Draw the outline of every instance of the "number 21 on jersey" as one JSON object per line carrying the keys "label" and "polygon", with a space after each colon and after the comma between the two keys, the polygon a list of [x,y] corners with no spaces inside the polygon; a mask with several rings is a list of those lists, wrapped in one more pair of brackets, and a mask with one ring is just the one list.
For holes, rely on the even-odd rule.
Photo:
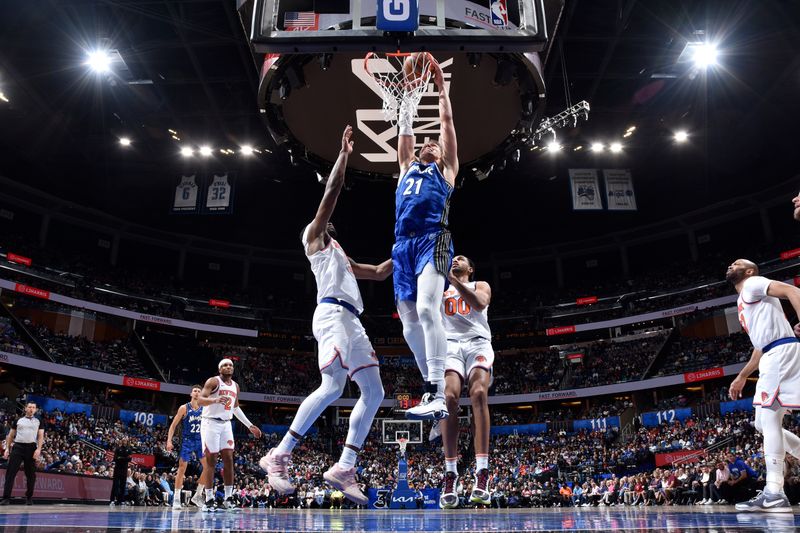
{"label": "number 21 on jersey", "polygon": [[402,195],[406,196],[412,194],[419,195],[420,191],[423,179],[424,178],[416,178],[418,179],[410,178],[405,179],[405,189]]}

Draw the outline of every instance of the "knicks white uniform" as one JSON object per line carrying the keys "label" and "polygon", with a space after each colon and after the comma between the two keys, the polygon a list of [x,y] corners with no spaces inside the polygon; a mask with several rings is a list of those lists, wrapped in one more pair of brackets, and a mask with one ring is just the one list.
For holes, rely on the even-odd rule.
{"label": "knicks white uniform", "polygon": [[335,372],[344,371],[352,378],[355,373],[365,368],[378,366],[378,361],[374,350],[360,321],[359,316],[363,311],[363,303],[358,285],[348,258],[337,241],[333,238],[326,247],[308,256],[308,226],[303,234],[302,242],[317,282],[317,303],[312,322],[312,331],[318,344],[318,364],[321,371]]}
{"label": "knicks white uniform", "polygon": [[203,408],[200,429],[200,435],[204,453],[218,453],[221,449],[234,449],[234,440],[231,422],[237,398],[238,390],[236,382],[232,380],[230,384],[226,384],[221,378],[217,377],[218,384],[216,389],[208,398],[215,399],[222,397],[230,399],[225,404],[219,403],[214,403]]}
{"label": "knicks white uniform", "polygon": [[[483,368],[491,373],[494,360],[494,352],[491,345],[491,334],[488,322],[488,306],[481,311],[475,310],[462,298],[457,290],[451,285],[444,293],[443,300],[443,316],[447,342],[447,355],[445,365],[445,372],[451,371],[457,373],[465,383],[475,368]],[[471,282],[466,285],[474,291],[478,282]]]}
{"label": "knicks white uniform", "polygon": [[737,302],[739,319],[743,329],[749,336],[754,346],[764,352],[759,362],[759,373],[753,405],[771,408],[776,400],[780,406],[790,408],[800,408],[800,346],[781,306],[779,299],[766,294],[771,280],[761,276],[752,276],[745,281]]}

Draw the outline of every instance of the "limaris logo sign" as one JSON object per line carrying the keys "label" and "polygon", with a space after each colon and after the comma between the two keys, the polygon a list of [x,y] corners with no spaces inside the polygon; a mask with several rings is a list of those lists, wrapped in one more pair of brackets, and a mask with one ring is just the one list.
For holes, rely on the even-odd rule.
{"label": "limaris logo sign", "polygon": [[724,377],[724,370],[721,368],[711,368],[713,369],[701,370],[703,371],[684,373],[684,379],[685,383],[689,383],[722,377]]}
{"label": "limaris logo sign", "polygon": [[[397,126],[387,122],[381,106],[375,108],[365,109],[356,109],[356,119],[357,129],[374,143],[380,151],[359,154],[372,163],[390,163],[397,160],[396,143],[391,143],[398,135]],[[415,148],[421,147],[428,139],[438,139],[441,134],[441,122],[439,117],[438,92],[435,85],[431,80],[418,105],[418,116],[414,119]],[[382,101],[382,91],[373,77],[366,71],[363,58],[351,59],[351,72]],[[375,73],[394,73],[398,71],[396,64],[384,58],[370,59],[370,70]],[[453,64],[453,57],[439,63],[443,70],[446,90],[449,90],[452,74],[446,70]]]}
{"label": "limaris logo sign", "polygon": [[49,291],[44,290],[22,284],[16,284],[15,291],[26,295],[42,299],[49,299],[50,295]]}

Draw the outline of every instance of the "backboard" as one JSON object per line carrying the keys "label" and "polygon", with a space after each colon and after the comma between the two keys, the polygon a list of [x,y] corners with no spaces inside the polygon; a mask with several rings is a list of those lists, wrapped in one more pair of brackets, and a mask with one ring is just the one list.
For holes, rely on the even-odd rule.
{"label": "backboard", "polygon": [[382,441],[385,444],[398,444],[398,439],[403,438],[407,439],[408,443],[414,444],[418,444],[422,443],[422,436],[423,428],[422,421],[381,419]]}
{"label": "backboard", "polygon": [[[286,151],[293,164],[305,163],[325,177],[338,155],[338,140],[346,123],[354,126],[356,147],[348,162],[348,176],[372,179],[390,178],[397,173],[397,127],[384,120],[380,89],[366,71],[364,59],[367,52],[430,51],[443,68],[456,123],[462,181],[470,173],[478,177],[522,147],[530,144],[546,104],[542,57],[549,52],[550,40],[562,11],[564,0],[479,0],[353,0],[241,0],[240,14],[249,34],[256,63],[261,65],[258,104],[269,132],[276,145]],[[440,135],[437,88],[431,82],[423,96],[414,125],[417,146]],[[380,30],[381,6],[388,10],[402,5],[417,8],[414,31],[397,32]]]}
{"label": "backboard", "polygon": [[542,50],[548,39],[545,0],[343,0],[257,0],[254,7],[250,38],[257,52],[270,53],[312,53],[354,51],[404,52],[423,51],[528,52]]}

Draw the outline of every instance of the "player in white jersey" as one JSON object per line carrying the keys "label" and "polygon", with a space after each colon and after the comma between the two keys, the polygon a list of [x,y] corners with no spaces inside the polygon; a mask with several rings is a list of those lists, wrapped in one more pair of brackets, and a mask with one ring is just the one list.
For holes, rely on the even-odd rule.
{"label": "player in white jersey", "polygon": [[218,363],[219,375],[210,378],[206,381],[198,399],[198,404],[203,407],[200,425],[200,433],[204,457],[203,472],[199,482],[205,487],[206,502],[203,506],[203,511],[216,511],[214,484],[214,476],[218,454],[222,456],[223,466],[224,498],[223,509],[235,511],[236,507],[232,499],[234,478],[233,454],[234,448],[234,439],[231,421],[234,416],[257,438],[261,437],[261,430],[249,421],[239,405],[239,386],[232,378],[234,367],[231,359],[225,358]]}
{"label": "player in white jersey", "polygon": [[323,474],[323,478],[357,504],[366,504],[368,500],[355,482],[355,466],[357,455],[368,433],[374,417],[384,396],[377,360],[373,348],[359,319],[364,307],[356,279],[385,280],[392,272],[392,261],[388,260],[376,266],[359,264],[348,258],[337,241],[335,229],[329,221],[335,208],[343,183],[348,157],[353,149],[352,128],[347,125],[342,138],[341,150],[327,183],[326,188],[315,217],[302,233],[302,242],[317,283],[317,306],[313,316],[312,329],[318,344],[318,362],[321,374],[322,384],[302,402],[288,432],[277,447],[272,449],[259,463],[268,473],[269,484],[280,494],[293,493],[295,488],[289,478],[287,467],[293,448],[327,407],[341,396],[348,378],[356,382],[360,390],[360,396],[350,416],[348,434],[339,461]]}
{"label": "player in white jersey", "polygon": [[459,401],[463,387],[467,385],[473,412],[476,465],[474,485],[470,498],[470,502],[490,505],[489,481],[489,441],[490,423],[488,403],[488,390],[491,385],[494,354],[491,344],[491,333],[488,322],[488,309],[491,299],[491,289],[488,283],[481,281],[473,281],[475,269],[472,261],[461,254],[454,257],[449,275],[450,287],[444,292],[443,307],[444,324],[447,338],[447,355],[445,363],[445,396],[449,415],[447,419],[439,422],[442,434],[445,457],[445,484],[439,504],[443,508],[455,508],[459,502],[456,488],[458,484],[458,473],[457,469],[459,422],[458,417]]}
{"label": "player in white jersey", "polygon": [[749,501],[737,504],[737,511],[783,512],[792,513],[792,508],[783,490],[785,453],[788,452],[796,457],[800,457],[800,438],[783,428],[783,419],[788,410],[800,409],[800,343],[787,319],[779,299],[787,299],[800,317],[800,289],[790,285],[760,276],[758,266],[746,259],[737,259],[727,268],[726,279],[734,285],[739,295],[737,303],[739,319],[743,329],[749,336],[754,347],[751,358],[731,384],[729,390],[730,399],[740,399],[747,378],[758,368],[759,372],[753,404],[755,408],[755,427],[763,435],[766,470],[766,485],[765,490]]}

